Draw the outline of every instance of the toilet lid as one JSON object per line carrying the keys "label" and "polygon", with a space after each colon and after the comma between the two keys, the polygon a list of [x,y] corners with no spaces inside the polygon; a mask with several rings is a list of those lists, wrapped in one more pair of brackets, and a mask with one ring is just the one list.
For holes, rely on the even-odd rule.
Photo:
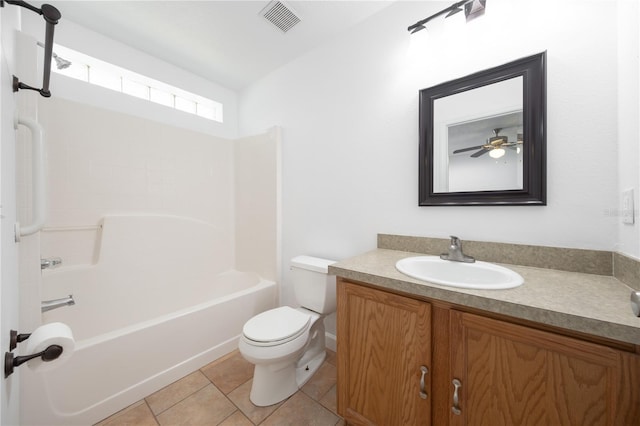
{"label": "toilet lid", "polygon": [[245,323],[243,330],[244,336],[251,340],[258,342],[272,342],[284,340],[304,331],[310,322],[310,316],[288,306],[281,307],[269,310],[255,316]]}

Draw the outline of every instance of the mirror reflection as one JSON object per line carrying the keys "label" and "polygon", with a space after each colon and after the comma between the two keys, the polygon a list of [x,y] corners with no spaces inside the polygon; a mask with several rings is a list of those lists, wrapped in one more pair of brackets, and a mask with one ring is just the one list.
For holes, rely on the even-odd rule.
{"label": "mirror reflection", "polygon": [[522,189],[522,136],[523,130],[522,113],[523,109],[522,96],[522,76],[434,100],[434,193]]}

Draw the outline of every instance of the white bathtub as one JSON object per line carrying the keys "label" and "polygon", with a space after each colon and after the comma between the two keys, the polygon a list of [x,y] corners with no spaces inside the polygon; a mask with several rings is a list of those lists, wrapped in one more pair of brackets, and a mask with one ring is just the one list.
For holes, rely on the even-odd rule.
{"label": "white bathtub", "polygon": [[22,423],[29,425],[83,425],[92,424],[102,419],[235,349],[244,323],[255,314],[276,306],[276,284],[253,273],[219,269],[228,266],[227,254],[217,253],[221,248],[215,246],[215,230],[201,222],[178,218],[155,216],[106,217],[102,228],[99,261],[94,265],[62,269],[43,275],[43,299],[74,295],[76,305],[57,309],[43,314],[43,323],[59,321],[71,326],[76,342],[75,354],[66,362],[48,372],[34,372],[22,367]]}

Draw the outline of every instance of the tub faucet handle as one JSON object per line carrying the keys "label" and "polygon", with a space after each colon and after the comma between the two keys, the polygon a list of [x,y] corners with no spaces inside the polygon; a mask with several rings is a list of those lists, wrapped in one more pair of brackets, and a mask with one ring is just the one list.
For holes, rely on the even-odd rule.
{"label": "tub faucet handle", "polygon": [[62,259],[59,257],[52,257],[48,258],[41,258],[41,269],[51,269],[56,268],[62,264]]}
{"label": "tub faucet handle", "polygon": [[43,301],[41,303],[41,312],[45,312],[65,306],[70,306],[75,305],[75,301],[72,294],[62,298]]}

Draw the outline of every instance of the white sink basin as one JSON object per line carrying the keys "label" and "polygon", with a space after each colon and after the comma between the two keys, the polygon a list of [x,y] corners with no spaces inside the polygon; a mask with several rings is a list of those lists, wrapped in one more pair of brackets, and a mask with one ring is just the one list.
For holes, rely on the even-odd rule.
{"label": "white sink basin", "polygon": [[402,273],[413,278],[437,284],[456,287],[475,289],[504,289],[513,288],[521,285],[525,282],[521,275],[507,268],[486,262],[479,261],[468,263],[444,260],[437,256],[417,256],[402,259],[396,263],[396,268]]}

